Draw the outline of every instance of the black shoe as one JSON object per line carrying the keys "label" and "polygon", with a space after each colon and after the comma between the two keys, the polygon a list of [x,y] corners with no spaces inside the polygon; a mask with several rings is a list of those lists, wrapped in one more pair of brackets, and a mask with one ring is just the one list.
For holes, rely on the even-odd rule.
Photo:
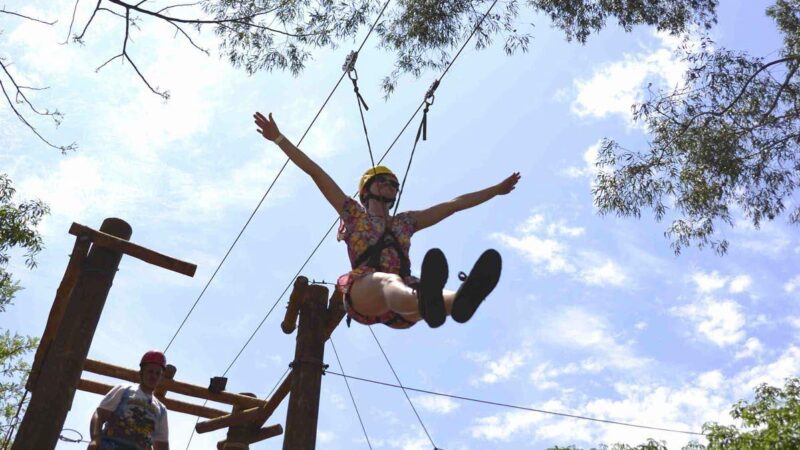
{"label": "black shoe", "polygon": [[470,319],[483,301],[491,292],[498,283],[502,267],[501,255],[495,249],[489,249],[484,252],[477,261],[468,276],[460,272],[459,277],[463,282],[456,294],[451,313],[451,317],[457,322],[464,323]]}
{"label": "black shoe", "polygon": [[417,292],[418,300],[418,306],[420,314],[429,326],[433,328],[439,327],[445,322],[446,316],[446,312],[443,297],[443,291],[448,275],[448,268],[445,256],[441,250],[437,248],[433,248],[427,252],[422,262],[420,282]]}

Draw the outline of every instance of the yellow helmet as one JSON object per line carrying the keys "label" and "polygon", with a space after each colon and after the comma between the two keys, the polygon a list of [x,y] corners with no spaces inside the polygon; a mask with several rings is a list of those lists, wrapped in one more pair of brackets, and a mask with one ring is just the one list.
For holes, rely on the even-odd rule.
{"label": "yellow helmet", "polygon": [[383,174],[392,176],[397,179],[396,175],[386,166],[379,165],[372,168],[368,168],[362,176],[359,183],[359,194],[363,194],[365,188],[370,180],[375,176]]}

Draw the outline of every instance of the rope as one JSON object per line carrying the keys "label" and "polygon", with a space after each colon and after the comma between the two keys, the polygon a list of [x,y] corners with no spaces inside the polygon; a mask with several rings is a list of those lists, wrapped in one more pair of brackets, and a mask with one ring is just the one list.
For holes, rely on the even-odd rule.
{"label": "rope", "polygon": [[703,433],[691,431],[637,424],[604,419],[546,410],[526,407],[499,402],[484,400],[420,389],[373,380],[335,372],[328,369],[326,373],[360,381],[384,386],[397,388],[422,393],[455,399],[521,410],[576,419],[637,428],[676,433],[700,436],[704,436]]}
{"label": "rope", "polygon": [[17,410],[13,418],[10,422],[9,427],[4,440],[2,448],[7,448],[11,438],[19,422],[19,417],[21,410],[30,391],[26,389],[18,405]]}
{"label": "rope", "polygon": [[[369,447],[372,450],[372,447],[364,424],[356,403],[354,396],[350,387],[348,379],[345,377],[343,377],[352,402],[359,421],[366,440]],[[344,373],[344,369],[335,346],[333,342],[332,338],[329,338],[332,347],[338,364],[342,373]]]}
{"label": "rope", "polygon": [[[434,102],[428,102],[427,95],[424,102],[423,117],[420,123],[409,159],[403,178],[392,215],[396,215],[404,189],[415,151],[421,136],[426,140],[427,134],[427,115],[429,108]],[[438,79],[436,84],[438,87]]]}
{"label": "rope", "polygon": [[[359,88],[357,83],[358,77],[356,69],[353,67],[358,53],[351,53],[348,57],[350,66],[347,73],[348,76],[352,82],[357,102],[363,129],[365,135],[372,168],[375,168],[375,163],[364,115],[364,111],[369,109],[365,101],[359,91]],[[352,55],[352,60],[349,59]]]}
{"label": "rope", "polygon": [[388,358],[376,335],[372,329],[372,327],[368,327],[392,372],[393,373],[398,384],[409,403],[421,426],[435,450],[439,448],[435,444],[430,434],[424,424],[421,418],[409,396],[402,384],[396,372]]}
{"label": "rope", "polygon": [[477,23],[452,60],[447,65],[441,76],[432,83],[425,95],[423,101],[417,111],[424,106],[423,117],[420,124],[405,174],[403,178],[393,214],[396,214],[399,205],[399,201],[402,195],[415,150],[421,133],[423,140],[427,140],[427,114],[435,99],[435,92],[441,81],[446,75],[459,57],[471,39],[480,27],[483,22],[499,0],[495,0]]}
{"label": "rope", "polygon": [[[197,298],[174,334],[165,348],[164,353],[166,353],[198,304],[218,272],[248,226],[270,192],[280,176],[291,161],[287,158],[283,165],[241,229],[217,267]],[[338,80],[298,142],[297,147],[301,144],[336,91],[347,73],[343,73]],[[391,0],[387,0],[356,52],[357,54],[361,50],[372,33]]]}

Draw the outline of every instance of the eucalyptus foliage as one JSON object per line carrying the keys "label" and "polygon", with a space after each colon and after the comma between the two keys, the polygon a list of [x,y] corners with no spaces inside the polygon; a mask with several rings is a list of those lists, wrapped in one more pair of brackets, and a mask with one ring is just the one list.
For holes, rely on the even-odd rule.
{"label": "eucalyptus foliage", "polygon": [[800,73],[800,0],[779,0],[766,11],[783,35],[784,44],[779,54],[769,59],[715,46],[707,37],[697,43],[687,42],[681,52],[689,68],[683,85],[674,90],[653,92],[647,100],[635,106],[634,117],[645,125],[651,136],[648,148],[641,151],[626,150],[615,140],[605,139],[599,154],[597,177],[594,190],[595,202],[602,213],[639,217],[644,209],[652,210],[656,219],[670,218],[671,223],[665,233],[671,240],[675,253],[692,244],[702,247],[709,245],[719,254],[727,252],[728,242],[719,236],[718,227],[722,223],[733,227],[738,217],[757,228],[787,212],[789,223],[800,223],[800,205],[797,201],[797,188],[800,181]]}
{"label": "eucalyptus foliage", "polygon": [[[35,256],[43,249],[42,239],[36,227],[49,210],[45,204],[37,200],[18,202],[14,200],[15,190],[9,177],[0,173],[0,312],[4,311],[20,288],[19,284],[6,269],[11,257],[10,252],[14,249],[25,251],[25,263],[30,269],[36,266]],[[25,359],[26,355],[38,346],[38,339],[13,333],[0,327],[0,447],[4,445],[6,433],[10,431],[24,393],[24,383],[31,368]]]}
{"label": "eucalyptus foliage", "polygon": [[289,69],[296,74],[303,70],[314,49],[321,47],[335,47],[363,36],[364,30],[378,19],[375,27],[379,47],[395,54],[395,67],[382,83],[387,94],[393,90],[399,77],[405,74],[419,75],[426,69],[443,69],[450,60],[453,52],[477,27],[475,48],[485,48],[496,39],[502,39],[504,51],[509,54],[528,50],[533,34],[532,20],[538,15],[549,18],[553,26],[563,32],[566,39],[584,43],[591,35],[613,22],[628,31],[637,25],[649,25],[673,34],[679,34],[691,28],[708,29],[715,23],[717,0],[652,0],[645,2],[633,2],[610,0],[507,0],[494,4],[493,0],[394,0],[377,19],[386,1],[377,0],[203,0],[204,9],[219,22],[215,29],[222,39],[222,47],[231,63],[252,73],[259,70]]}
{"label": "eucalyptus foliage", "polygon": [[4,311],[6,306],[10,303],[14,295],[20,288],[19,284],[6,269],[11,257],[10,252],[13,247],[25,251],[25,263],[30,269],[36,266],[35,256],[43,247],[42,239],[36,228],[43,216],[49,213],[49,208],[39,200],[33,200],[16,203],[13,198],[16,192],[12,185],[12,181],[4,174],[0,174],[0,312]]}

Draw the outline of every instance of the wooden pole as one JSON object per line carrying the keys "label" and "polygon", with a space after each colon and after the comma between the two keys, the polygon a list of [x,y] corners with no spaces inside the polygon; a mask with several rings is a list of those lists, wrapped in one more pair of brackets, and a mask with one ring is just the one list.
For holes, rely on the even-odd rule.
{"label": "wooden pole", "polygon": [[[60,326],[42,365],[37,385],[20,426],[12,450],[43,450],[55,448],[80,378],[83,363],[87,355],[105,303],[122,256],[121,252],[93,245],[89,252],[65,310]],[[100,230],[105,233],[126,240],[130,238],[133,230],[124,220],[113,218],[104,219]]]}
{"label": "wooden pole", "polygon": [[291,393],[288,406],[285,437],[282,450],[314,450],[316,439],[325,339],[326,311],[328,296],[328,289],[319,285],[308,286],[305,298],[301,305],[296,349],[292,375]]}
{"label": "wooden pole", "polygon": [[57,332],[70,297],[80,272],[80,268],[87,255],[91,242],[87,235],[81,233],[76,239],[65,273],[59,286],[43,333],[36,353],[26,385],[27,390],[34,392],[44,358]]}

